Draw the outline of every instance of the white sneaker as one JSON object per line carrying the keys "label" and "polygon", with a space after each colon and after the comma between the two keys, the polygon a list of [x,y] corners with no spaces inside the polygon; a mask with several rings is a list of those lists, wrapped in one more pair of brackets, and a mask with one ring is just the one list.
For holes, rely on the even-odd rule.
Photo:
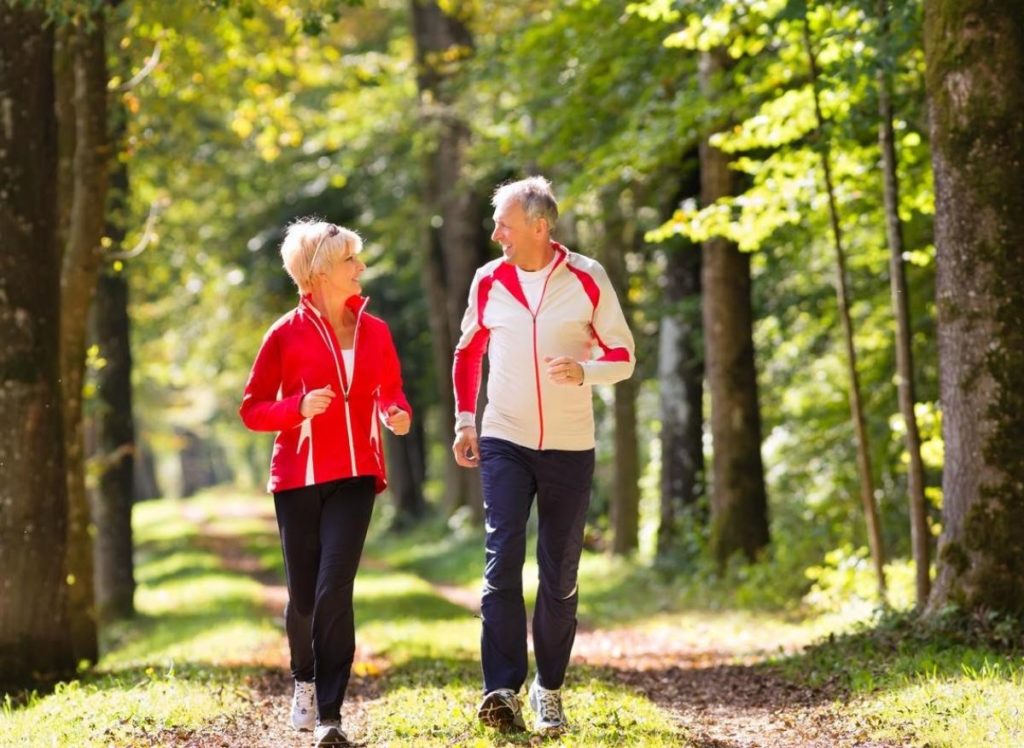
{"label": "white sneaker", "polygon": [[478,719],[486,726],[505,731],[518,731],[526,729],[517,695],[510,689],[497,689],[486,694],[477,710]]}
{"label": "white sneaker", "polygon": [[529,702],[536,716],[535,721],[535,730],[542,732],[549,732],[560,731],[566,728],[567,723],[562,704],[560,690],[549,690],[541,687],[536,676],[529,689]]}
{"label": "white sneaker", "polygon": [[320,748],[330,746],[349,746],[350,744],[347,737],[341,728],[340,720],[327,720],[317,723],[314,733],[314,748]]}
{"label": "white sneaker", "polygon": [[316,705],[316,691],[314,682],[307,682],[295,681],[291,710],[291,722],[294,729],[304,731],[312,731],[316,723],[317,710]]}

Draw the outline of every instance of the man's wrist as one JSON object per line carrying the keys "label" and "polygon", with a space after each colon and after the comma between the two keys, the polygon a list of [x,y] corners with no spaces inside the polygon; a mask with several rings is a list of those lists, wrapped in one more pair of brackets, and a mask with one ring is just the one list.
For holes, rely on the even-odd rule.
{"label": "man's wrist", "polygon": [[472,428],[475,430],[475,414],[473,413],[464,411],[457,414],[454,430],[457,436],[463,429]]}

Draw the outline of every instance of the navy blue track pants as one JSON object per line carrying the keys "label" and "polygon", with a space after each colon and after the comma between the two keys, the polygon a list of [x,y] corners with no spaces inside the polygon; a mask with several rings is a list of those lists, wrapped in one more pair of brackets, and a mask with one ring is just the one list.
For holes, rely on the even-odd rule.
{"label": "navy blue track pants", "polygon": [[305,682],[315,681],[320,719],[338,719],[346,691],[355,651],[353,604],[354,582],[373,508],[375,496],[375,478],[359,476],[274,493],[275,506],[284,558],[289,599],[285,613],[293,678]]}
{"label": "navy blue track pants", "polygon": [[540,686],[553,690],[562,687],[575,636],[578,598],[577,575],[582,548],[586,514],[590,499],[595,457],[594,451],[532,450],[498,438],[482,437],[479,442],[486,527],[484,587],[481,608],[483,622],[481,644],[485,693],[504,687],[517,692],[526,680],[528,668],[526,611],[523,595],[522,572],[526,550],[526,527],[534,497],[537,496],[539,585],[532,630]]}

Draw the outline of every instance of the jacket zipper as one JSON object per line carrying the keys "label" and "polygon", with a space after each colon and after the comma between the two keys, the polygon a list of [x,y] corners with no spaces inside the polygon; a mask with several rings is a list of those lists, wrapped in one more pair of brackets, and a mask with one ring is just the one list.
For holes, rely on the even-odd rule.
{"label": "jacket zipper", "polygon": [[537,318],[542,307],[551,275],[557,270],[559,262],[554,266],[545,279],[541,296],[538,302],[536,313],[527,307],[531,314],[533,326],[533,353],[535,368],[535,380],[537,395],[539,422],[539,435],[538,450],[543,449],[544,435],[544,425],[543,408],[541,392],[541,382],[539,368],[539,360],[537,342]]}
{"label": "jacket zipper", "polygon": [[[351,383],[343,372],[343,365],[339,360],[336,348],[340,349],[333,331],[326,322],[320,319],[320,314],[314,308],[313,313],[319,320],[320,324],[314,323],[318,331],[331,353],[335,364],[337,378],[341,386],[344,405],[351,471],[353,477],[357,475],[357,465],[355,455],[351,416],[348,397]],[[355,331],[353,341],[353,379],[355,372],[356,348],[361,318],[365,305],[365,301],[357,312]],[[330,343],[334,339],[334,346]]]}
{"label": "jacket zipper", "polygon": [[[352,425],[349,402],[349,392],[352,383],[351,379],[342,380],[343,388],[343,393],[350,458],[352,467],[352,475],[355,476],[357,472]],[[352,357],[352,379],[354,379],[356,359],[357,344],[361,318],[365,304],[364,303],[357,314],[354,334],[353,338]],[[348,388],[344,387],[347,381]]]}

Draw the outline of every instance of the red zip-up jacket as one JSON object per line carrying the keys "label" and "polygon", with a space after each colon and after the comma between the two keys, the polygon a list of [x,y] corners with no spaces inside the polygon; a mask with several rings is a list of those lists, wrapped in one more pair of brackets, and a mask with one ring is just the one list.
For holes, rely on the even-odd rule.
{"label": "red zip-up jacket", "polygon": [[[265,335],[249,376],[239,413],[246,426],[255,431],[276,431],[267,491],[275,492],[356,476],[375,476],[377,493],[388,485],[378,416],[382,421],[391,405],[413,414],[403,391],[399,361],[387,323],[363,311],[369,299],[353,295],[345,304],[357,315],[353,349],[354,363],[350,377],[346,375],[339,344],[327,318],[314,307],[309,296],[302,297],[298,306],[275,322]],[[336,394],[326,411],[311,418],[302,418],[300,404],[303,394],[330,385]]]}

